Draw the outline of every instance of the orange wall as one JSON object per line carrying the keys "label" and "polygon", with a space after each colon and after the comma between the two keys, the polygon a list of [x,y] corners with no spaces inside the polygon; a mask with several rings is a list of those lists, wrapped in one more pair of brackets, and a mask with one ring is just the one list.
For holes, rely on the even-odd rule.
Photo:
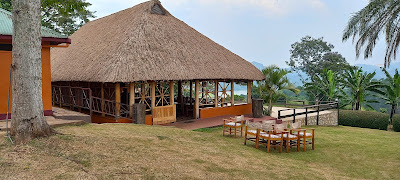
{"label": "orange wall", "polygon": [[238,115],[251,114],[252,112],[252,104],[245,104],[241,105],[238,105],[226,107],[209,108],[201,109],[200,110],[200,118],[207,118],[220,116],[227,115],[233,115],[237,116]]}
{"label": "orange wall", "polygon": [[[8,91],[9,79],[10,67],[12,56],[12,51],[0,51],[0,114],[7,114],[7,107]],[[42,91],[43,99],[43,103],[45,114],[49,114],[52,109],[51,83],[51,77],[50,54],[50,48],[42,48],[42,84],[43,88]],[[11,111],[11,101],[10,103],[10,113]]]}

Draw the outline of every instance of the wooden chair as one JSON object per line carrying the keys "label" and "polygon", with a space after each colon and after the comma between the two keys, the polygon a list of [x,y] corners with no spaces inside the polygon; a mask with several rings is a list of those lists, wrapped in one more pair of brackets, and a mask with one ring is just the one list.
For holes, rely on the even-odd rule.
{"label": "wooden chair", "polygon": [[254,122],[250,120],[248,120],[246,121],[245,132],[244,145],[248,144],[247,143],[247,141],[251,141],[255,142],[255,146],[258,150],[259,140],[258,132],[261,127],[261,123],[257,122]]}
{"label": "wooden chair", "polygon": [[224,136],[226,131],[228,131],[228,130],[225,130],[225,128],[229,128],[229,132],[230,136],[232,133],[232,129],[234,129],[234,138],[236,138],[237,134],[237,133],[239,130],[242,137],[243,135],[243,125],[244,115],[240,116],[235,116],[234,118],[228,119],[223,119],[223,136]]}
{"label": "wooden chair", "polygon": [[260,144],[262,144],[266,145],[267,151],[268,154],[270,150],[270,147],[275,147],[273,148],[279,147],[280,149],[280,151],[278,152],[282,153],[283,144],[284,140],[283,141],[283,136],[275,135],[273,129],[274,122],[273,121],[267,122],[269,121],[263,121],[261,129],[260,129],[257,130],[257,134],[259,141]]}
{"label": "wooden chair", "polygon": [[[306,148],[307,144],[311,144],[312,146],[312,150],[316,149],[315,148],[315,129],[313,128],[311,128],[312,133],[307,133],[306,131],[308,130],[304,129],[301,129],[301,121],[297,121],[299,122],[291,123],[290,125],[290,129],[291,127],[292,131],[297,131],[299,138],[299,145],[303,144],[304,152],[306,152]],[[311,139],[311,141],[307,141],[307,139]]]}
{"label": "wooden chair", "polygon": [[291,147],[297,147],[297,151],[299,151],[300,145],[300,136],[298,136],[300,132],[299,131],[297,136],[290,133],[287,129],[285,125],[286,124],[276,124],[274,128],[274,130],[277,135],[282,137],[284,142],[283,145],[284,146],[286,147],[286,151],[288,154],[290,146]]}

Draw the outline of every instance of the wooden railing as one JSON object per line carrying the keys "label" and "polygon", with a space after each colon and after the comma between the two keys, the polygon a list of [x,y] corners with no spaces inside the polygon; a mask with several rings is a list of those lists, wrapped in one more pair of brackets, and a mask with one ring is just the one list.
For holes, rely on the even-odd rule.
{"label": "wooden railing", "polygon": [[[87,88],[76,87],[64,86],[52,86],[53,106],[57,105],[61,107],[66,106],[72,109],[78,108],[80,110],[84,109],[85,110],[89,110],[91,117],[93,112],[118,118],[130,118],[128,119],[134,118],[130,115],[135,113],[133,108],[129,105],[110,100],[104,99],[102,100],[101,98],[93,96],[91,89]],[[116,110],[119,109],[119,111]]]}
{"label": "wooden railing", "polygon": [[155,107],[152,109],[153,123],[154,124],[163,124],[173,122],[177,121],[176,120],[176,105],[168,105],[170,106],[165,106]]}

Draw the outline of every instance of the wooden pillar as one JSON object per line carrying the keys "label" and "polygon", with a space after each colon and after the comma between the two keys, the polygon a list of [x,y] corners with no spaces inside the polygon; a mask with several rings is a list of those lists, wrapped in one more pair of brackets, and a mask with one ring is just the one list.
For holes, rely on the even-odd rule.
{"label": "wooden pillar", "polygon": [[195,100],[194,113],[194,117],[195,119],[199,119],[199,89],[200,83],[199,85],[199,80],[195,80]]}
{"label": "wooden pillar", "polygon": [[151,107],[152,111],[154,107],[155,109],[156,103],[155,93],[156,91],[156,83],[157,82],[153,81],[151,83]]}
{"label": "wooden pillar", "polygon": [[129,92],[129,97],[130,113],[130,118],[134,117],[133,116],[133,106],[135,103],[135,87],[136,87],[135,83],[130,83]]}
{"label": "wooden pillar", "polygon": [[104,83],[101,83],[101,106],[102,116],[105,117],[105,100],[104,97],[105,99],[104,95],[105,97],[104,88]]}
{"label": "wooden pillar", "polygon": [[247,103],[250,104],[252,103],[251,93],[251,89],[252,81],[249,80],[247,83]]}
{"label": "wooden pillar", "polygon": [[115,102],[116,100],[115,114],[116,116],[120,116],[121,106],[121,90],[120,83],[116,83],[115,86]]}
{"label": "wooden pillar", "polygon": [[219,104],[218,99],[218,90],[219,84],[218,80],[215,80],[214,84],[215,82],[215,86],[214,97],[215,107],[218,107]]}
{"label": "wooden pillar", "polygon": [[183,97],[182,81],[178,81],[178,100],[177,98],[179,105],[180,103],[180,108],[181,108],[180,112],[183,114],[184,114],[184,110]]}
{"label": "wooden pillar", "polygon": [[170,93],[170,105],[174,105],[174,81],[170,81],[169,83]]}
{"label": "wooden pillar", "polygon": [[189,91],[190,95],[189,93],[190,98],[189,96],[190,100],[189,102],[191,106],[192,104],[193,106],[194,101],[193,103],[193,81],[189,81],[190,85],[189,83]]}
{"label": "wooden pillar", "polygon": [[232,81],[231,84],[231,106],[234,106],[234,81]]}

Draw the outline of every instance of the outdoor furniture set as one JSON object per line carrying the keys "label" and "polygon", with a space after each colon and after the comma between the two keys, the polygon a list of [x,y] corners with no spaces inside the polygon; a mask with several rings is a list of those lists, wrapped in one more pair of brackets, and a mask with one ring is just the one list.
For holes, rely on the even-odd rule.
{"label": "outdoor furniture set", "polygon": [[225,133],[229,132],[230,135],[234,134],[234,138],[236,138],[240,132],[241,138],[243,135],[243,128],[244,130],[244,144],[246,145],[247,141],[251,141],[255,142],[255,146],[258,150],[260,144],[266,146],[268,153],[271,147],[274,147],[274,149],[279,148],[280,154],[285,146],[287,152],[289,152],[289,148],[296,147],[299,152],[302,144],[305,152],[307,144],[311,144],[314,151],[315,147],[315,129],[310,129],[311,133],[307,132],[307,130],[301,128],[301,122],[276,124],[275,121],[269,121],[255,122],[252,120],[246,120],[246,123],[244,125],[244,116],[236,116],[232,118],[228,119],[224,119],[223,128],[223,136],[225,136]]}

